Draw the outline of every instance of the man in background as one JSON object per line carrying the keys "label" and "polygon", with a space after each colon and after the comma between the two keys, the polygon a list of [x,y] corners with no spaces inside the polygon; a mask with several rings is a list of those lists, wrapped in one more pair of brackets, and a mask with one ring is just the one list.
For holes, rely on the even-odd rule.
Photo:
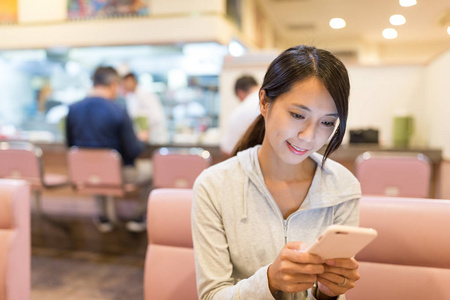
{"label": "man in background", "polygon": [[[111,67],[98,67],[93,76],[93,89],[88,97],[70,106],[66,122],[66,140],[68,147],[75,146],[82,148],[109,148],[117,150],[123,158],[123,176],[126,183],[150,184],[150,176],[144,168],[137,168],[135,164],[136,159],[144,149],[145,145],[135,135],[132,122],[125,109],[115,102],[118,90],[120,78],[116,70]],[[100,232],[108,232],[112,230],[113,226],[107,215],[107,201],[105,196],[95,196],[100,211],[98,216],[94,219],[94,223]],[[132,220],[126,223],[126,227],[131,231],[142,231],[146,229],[144,208],[148,195],[143,194],[140,200],[140,210],[136,220]]]}
{"label": "man in background", "polygon": [[259,87],[257,81],[251,76],[246,75],[237,79],[235,86],[235,93],[240,101],[239,105],[231,114],[229,118],[225,133],[220,143],[220,148],[223,153],[227,155],[230,155],[238,142],[258,116],[260,114],[259,101]]}
{"label": "man in background", "polygon": [[155,94],[145,91],[138,87],[138,81],[134,73],[129,73],[124,76],[122,84],[125,94],[125,103],[127,110],[135,125],[139,137],[153,144],[163,144],[168,142],[167,122],[163,108],[159,98]]}

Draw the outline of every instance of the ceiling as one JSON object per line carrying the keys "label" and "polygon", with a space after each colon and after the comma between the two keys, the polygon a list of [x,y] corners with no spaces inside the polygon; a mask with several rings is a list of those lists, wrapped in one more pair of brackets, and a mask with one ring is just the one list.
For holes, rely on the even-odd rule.
{"label": "ceiling", "polygon": [[[311,44],[351,55],[358,55],[360,60],[378,62],[382,61],[393,62],[427,62],[435,56],[450,48],[450,36],[447,32],[447,28],[450,24],[450,0],[417,0],[417,5],[410,7],[401,7],[398,0],[261,0],[262,6],[283,37],[287,44],[302,43]],[[329,25],[329,20],[336,17],[344,18],[348,26],[342,29],[332,29]],[[401,14],[406,18],[406,24],[399,26],[394,26],[389,23],[390,15]],[[398,38],[391,40],[383,39],[382,30],[389,27],[394,28],[398,31]]]}

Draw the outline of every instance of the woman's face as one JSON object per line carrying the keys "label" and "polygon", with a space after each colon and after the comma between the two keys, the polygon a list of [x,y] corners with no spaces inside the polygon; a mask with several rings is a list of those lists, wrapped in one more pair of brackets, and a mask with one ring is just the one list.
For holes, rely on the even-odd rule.
{"label": "woman's face", "polygon": [[276,156],[278,160],[280,160],[288,164],[297,164],[303,161],[310,155],[318,150],[325,144],[332,133],[338,120],[337,110],[333,99],[320,80],[315,77],[311,77],[294,84],[289,92],[282,94],[271,104],[264,101],[264,94],[263,90],[260,95],[260,104],[261,112],[265,119],[265,126],[266,130],[263,145],[264,151]]}

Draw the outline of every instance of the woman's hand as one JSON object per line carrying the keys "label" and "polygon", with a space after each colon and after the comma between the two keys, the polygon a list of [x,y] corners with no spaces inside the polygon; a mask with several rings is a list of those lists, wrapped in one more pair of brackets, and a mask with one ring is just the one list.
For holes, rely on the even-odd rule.
{"label": "woman's hand", "polygon": [[268,268],[268,274],[269,288],[272,294],[280,290],[287,293],[294,293],[306,290],[312,287],[317,278],[317,274],[323,274],[325,266],[324,261],[319,256],[303,252],[307,248],[305,243],[301,242],[288,242],[283,248],[274,262]]}
{"label": "woman's hand", "polygon": [[324,267],[325,269],[323,273],[317,276],[319,284],[318,289],[319,289],[318,293],[321,293],[331,297],[337,296],[343,294],[348,290],[353,288],[355,286],[355,282],[359,280],[360,276],[357,270],[359,266],[358,262],[353,258],[349,258],[345,259],[341,258],[339,259],[329,259],[325,261]]}

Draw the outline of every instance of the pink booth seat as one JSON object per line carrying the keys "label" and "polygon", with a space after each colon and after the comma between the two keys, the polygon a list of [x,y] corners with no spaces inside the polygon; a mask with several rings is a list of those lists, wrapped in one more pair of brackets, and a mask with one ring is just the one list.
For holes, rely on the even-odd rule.
{"label": "pink booth seat", "polygon": [[210,166],[212,160],[209,152],[201,148],[161,148],[154,151],[153,156],[153,186],[156,188],[192,188],[195,180],[202,171]]}
{"label": "pink booth seat", "polygon": [[378,232],[378,237],[355,257],[360,263],[359,270],[361,277],[356,286],[346,294],[348,300],[393,300],[406,299],[410,300],[437,299],[450,299],[450,217],[450,200],[443,200],[385,197],[373,197],[365,196],[361,199],[360,208],[360,226],[375,228]]}
{"label": "pink booth seat", "polygon": [[31,276],[31,269],[30,216],[30,190],[28,185],[25,181],[17,180],[0,179],[0,300],[30,300]]}
{"label": "pink booth seat", "polygon": [[363,195],[390,196],[424,198],[429,197],[430,184],[431,178],[431,165],[428,159],[425,155],[419,153],[381,152],[365,152],[356,159],[355,169],[357,178],[360,181]]}
{"label": "pink booth seat", "polygon": [[35,197],[38,213],[40,213],[41,207],[41,194],[43,190],[63,187],[68,185],[68,180],[66,175],[46,173],[45,174],[42,159],[42,151],[39,147],[27,142],[0,142],[0,178],[15,179],[19,179],[26,180],[30,185]]}
{"label": "pink booth seat", "polygon": [[144,282],[144,288],[145,300],[171,300],[176,299],[191,300],[198,299],[196,285],[194,255],[192,240],[190,214],[191,216],[192,189],[155,189],[150,194],[149,199],[147,219],[148,219],[147,228],[148,238],[149,242],[146,255]]}

